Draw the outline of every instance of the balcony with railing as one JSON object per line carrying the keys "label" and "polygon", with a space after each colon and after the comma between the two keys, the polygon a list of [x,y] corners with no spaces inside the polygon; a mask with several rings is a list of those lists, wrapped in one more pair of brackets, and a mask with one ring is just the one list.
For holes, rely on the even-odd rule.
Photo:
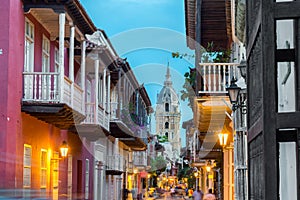
{"label": "balcony with railing", "polygon": [[108,155],[106,158],[106,174],[109,175],[121,175],[126,169],[125,160],[123,156],[118,154],[114,154],[116,155]]}
{"label": "balcony with railing", "polygon": [[221,131],[224,129],[229,130],[231,129],[230,124],[231,120],[228,116],[231,112],[230,103],[228,95],[226,89],[230,84],[232,79],[239,79],[241,76],[240,72],[238,68],[239,63],[199,63],[199,72],[201,76],[196,80],[200,80],[201,83],[198,91],[198,95],[195,99],[194,110],[194,119],[196,126],[200,132],[204,133],[208,131],[213,132]]}
{"label": "balcony with railing", "polygon": [[226,88],[230,85],[230,81],[231,81],[233,77],[237,79],[241,76],[237,67],[240,64],[236,63],[200,63],[199,65],[199,72],[201,76],[201,87],[198,93],[201,97],[202,95],[217,94],[223,94],[225,95],[227,93]]}
{"label": "balcony with railing", "polygon": [[59,73],[53,72],[23,72],[23,90],[22,107],[22,111],[36,117],[41,120],[54,125],[60,128],[67,129],[73,126],[77,123],[79,123],[85,118],[84,113],[84,107],[83,100],[84,102],[83,90],[76,83],[72,82],[69,78],[65,76],[62,83],[62,87],[60,83],[61,78]]}
{"label": "balcony with railing", "polygon": [[132,149],[136,151],[142,151],[146,149],[147,137],[147,126],[143,126],[138,123],[135,119],[137,118],[136,116],[131,114],[128,109],[124,108],[116,102],[111,102],[111,110],[110,127],[111,135],[116,138],[118,138],[124,143]]}
{"label": "balcony with railing", "polygon": [[109,122],[110,116],[108,112],[102,107],[100,105],[96,106],[96,103],[86,103],[85,106],[86,117],[84,121],[77,125],[76,124],[76,129],[77,131],[80,135],[85,137],[91,141],[94,141],[100,138],[106,137],[109,133]]}
{"label": "balcony with railing", "polygon": [[139,167],[146,167],[147,165],[147,155],[145,151],[143,152],[133,152],[133,165]]}

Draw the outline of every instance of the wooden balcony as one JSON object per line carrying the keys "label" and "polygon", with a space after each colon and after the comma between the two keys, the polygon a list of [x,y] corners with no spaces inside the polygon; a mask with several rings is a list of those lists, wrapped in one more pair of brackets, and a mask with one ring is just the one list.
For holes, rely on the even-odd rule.
{"label": "wooden balcony", "polygon": [[231,108],[227,106],[229,105],[230,107],[230,102],[228,97],[226,96],[207,96],[203,97],[200,97],[195,99],[194,110],[195,110],[194,115],[194,121],[196,126],[200,132],[212,132],[231,131],[232,127],[231,120],[228,115],[231,115]]}
{"label": "wooden balcony", "polygon": [[84,137],[91,141],[95,141],[101,138],[105,137],[109,135],[109,122],[110,116],[108,112],[98,105],[97,107],[95,103],[86,103],[86,110],[85,108],[86,113],[86,117],[84,121],[77,125],[76,126],[77,133]]}
{"label": "wooden balcony", "polygon": [[66,77],[64,77],[63,86],[63,91],[59,85],[60,77],[59,73],[53,72],[23,72],[23,90],[22,107],[22,111],[31,115],[38,119],[62,129],[68,129],[81,122],[85,119],[83,90],[75,83],[71,81]]}
{"label": "wooden balcony", "polygon": [[[135,151],[144,151],[147,147],[146,142],[141,138],[146,134],[144,129],[129,119],[127,118],[122,117],[122,115],[118,110],[118,103],[112,102],[111,104],[111,108],[110,129],[110,135],[116,138],[119,138],[119,140]],[[145,138],[147,138],[146,135]]]}
{"label": "wooden balcony", "polygon": [[194,121],[199,131],[203,133],[207,132],[228,131],[232,130],[230,118],[227,116],[231,114],[230,101],[226,89],[229,85],[233,77],[237,79],[241,78],[240,72],[237,67],[239,63],[200,63],[199,69],[201,75],[201,87],[198,93],[199,96],[195,98],[194,109]]}
{"label": "wooden balcony", "polygon": [[110,155],[106,157],[106,175],[121,175],[126,169],[125,164],[125,160],[122,155],[116,154],[114,155]]}

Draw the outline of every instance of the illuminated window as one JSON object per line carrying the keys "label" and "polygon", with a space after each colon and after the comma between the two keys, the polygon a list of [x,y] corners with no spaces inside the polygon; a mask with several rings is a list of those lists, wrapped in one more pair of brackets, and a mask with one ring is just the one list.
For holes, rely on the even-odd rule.
{"label": "illuminated window", "polygon": [[26,188],[30,188],[31,186],[31,171],[32,149],[31,145],[25,144],[24,143],[24,148],[23,165],[23,187]]}
{"label": "illuminated window", "polygon": [[53,152],[52,170],[52,189],[53,199],[58,199],[58,193],[59,177],[59,152]]}
{"label": "illuminated window", "polygon": [[41,162],[41,166],[40,164],[41,170],[40,179],[41,181],[40,186],[41,184],[41,188],[46,188],[47,184],[47,159],[48,161],[47,154],[47,150],[43,149],[41,151],[41,158],[40,156]]}

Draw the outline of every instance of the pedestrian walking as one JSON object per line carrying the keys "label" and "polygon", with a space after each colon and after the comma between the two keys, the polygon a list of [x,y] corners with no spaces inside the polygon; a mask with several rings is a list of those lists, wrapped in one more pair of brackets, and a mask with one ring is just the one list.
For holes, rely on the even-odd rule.
{"label": "pedestrian walking", "polygon": [[203,193],[199,188],[199,186],[196,187],[198,188],[194,191],[193,195],[193,199],[196,200],[202,200],[203,198]]}
{"label": "pedestrian walking", "polygon": [[188,195],[189,199],[192,199],[193,197],[193,189],[191,187],[188,191]]}
{"label": "pedestrian walking", "polygon": [[212,189],[209,189],[208,193],[204,195],[204,196],[203,200],[216,200],[216,198],[214,194],[212,193]]}

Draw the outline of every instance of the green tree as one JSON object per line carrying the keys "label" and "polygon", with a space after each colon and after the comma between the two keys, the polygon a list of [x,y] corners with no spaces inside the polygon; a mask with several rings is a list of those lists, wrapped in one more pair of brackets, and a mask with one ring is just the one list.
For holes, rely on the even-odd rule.
{"label": "green tree", "polygon": [[151,170],[154,171],[161,170],[159,171],[164,171],[166,167],[166,163],[167,165],[166,161],[163,156],[158,156],[154,158],[151,158],[150,164],[151,166]]}
{"label": "green tree", "polygon": [[190,71],[185,73],[184,75],[185,79],[185,82],[183,86],[183,90],[180,91],[181,95],[181,100],[186,101],[184,100],[188,100],[188,107],[189,105],[192,109],[193,107],[195,92],[196,75],[196,71],[195,68],[190,68],[189,67]]}
{"label": "green tree", "polygon": [[163,143],[168,142],[168,137],[164,135],[160,136],[161,135],[157,135],[157,138],[159,143]]}

